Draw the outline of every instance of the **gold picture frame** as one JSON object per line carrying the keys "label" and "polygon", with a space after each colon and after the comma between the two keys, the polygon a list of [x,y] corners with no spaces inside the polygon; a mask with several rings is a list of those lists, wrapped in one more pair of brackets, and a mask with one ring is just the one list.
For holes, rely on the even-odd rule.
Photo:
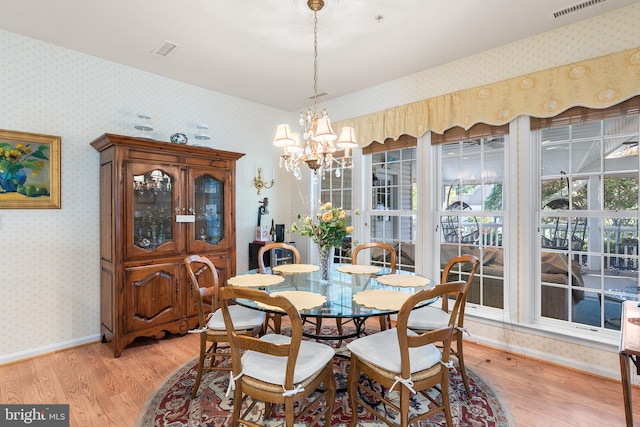
{"label": "gold picture frame", "polygon": [[60,160],[61,138],[56,136],[6,130],[0,130],[0,208],[31,209],[57,209],[61,208],[60,183]]}

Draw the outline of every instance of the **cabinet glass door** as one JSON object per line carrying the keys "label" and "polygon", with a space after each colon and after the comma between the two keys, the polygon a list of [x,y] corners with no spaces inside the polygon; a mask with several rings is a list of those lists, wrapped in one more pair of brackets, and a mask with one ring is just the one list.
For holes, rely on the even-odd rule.
{"label": "cabinet glass door", "polygon": [[128,252],[132,256],[153,253],[175,252],[177,238],[174,217],[174,212],[178,190],[176,179],[178,172],[177,168],[159,167],[137,164],[131,164],[127,169],[128,186],[131,191],[127,198],[130,204],[133,215],[128,216],[129,227]]}
{"label": "cabinet glass door", "polygon": [[214,245],[221,241],[224,237],[224,187],[223,182],[217,180],[212,176],[207,173],[196,178],[194,182],[194,207],[196,210],[195,214],[194,235],[195,240]]}

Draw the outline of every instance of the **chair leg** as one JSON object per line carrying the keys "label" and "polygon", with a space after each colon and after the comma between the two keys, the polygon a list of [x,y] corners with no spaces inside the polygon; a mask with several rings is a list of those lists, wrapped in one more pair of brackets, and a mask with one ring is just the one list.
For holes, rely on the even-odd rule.
{"label": "chair leg", "polygon": [[409,390],[405,387],[401,385],[400,396],[400,427],[408,427],[409,409],[410,399]]}
{"label": "chair leg", "polygon": [[196,396],[201,380],[203,372],[206,354],[206,343],[207,345],[205,333],[201,333],[200,351],[200,355],[199,357],[197,373],[195,381],[191,394],[191,398],[194,399]]}
{"label": "chair leg", "polygon": [[352,418],[349,427],[356,427],[358,419],[358,405],[357,401],[358,391],[357,386],[360,373],[357,365],[356,356],[352,354],[350,360],[350,367],[348,373],[347,385],[349,401],[352,414]]}
{"label": "chair leg", "polygon": [[276,334],[280,334],[281,332],[281,328],[282,316],[279,314],[275,314],[273,318],[274,327],[274,331]]}
{"label": "chair leg", "polygon": [[443,368],[443,373],[441,381],[441,385],[440,389],[443,402],[445,417],[447,426],[453,426],[452,416],[451,411],[450,405],[449,386],[449,373],[447,368]]}
{"label": "chair leg", "polygon": [[378,316],[379,320],[380,327],[380,331],[383,331],[389,328],[390,326],[390,316],[386,315],[380,315],[382,316]]}
{"label": "chair leg", "polygon": [[243,400],[242,399],[242,392],[240,387],[237,385],[233,395],[234,396],[234,400],[232,420],[232,427],[239,427],[240,413],[241,409]]}
{"label": "chair leg", "polygon": [[295,402],[293,398],[294,397],[290,397],[285,399],[285,404],[284,402],[285,410],[285,426],[288,427],[293,427],[294,425],[295,418],[294,409]]}
{"label": "chair leg", "polygon": [[323,380],[325,388],[328,391],[325,397],[326,401],[325,423],[325,427],[330,427],[332,424],[332,417],[336,394],[336,388],[335,379],[332,367],[333,361],[329,361],[329,365],[331,366],[331,369],[327,370],[328,372],[325,379]]}
{"label": "chair leg", "polygon": [[466,392],[468,397],[471,397],[471,392],[467,372],[465,367],[463,351],[463,339],[461,331],[457,331],[456,334],[457,353],[456,354],[459,363],[459,367],[463,381]]}
{"label": "chair leg", "polygon": [[269,327],[269,320],[272,320],[273,324],[273,328],[272,326],[271,328],[275,334],[280,334],[281,330],[281,319],[282,321],[281,315],[277,314],[266,314],[263,326],[263,331],[262,335],[268,333]]}
{"label": "chair leg", "polygon": [[215,363],[215,359],[217,352],[218,344],[217,342],[213,342],[207,352],[209,355],[209,368],[213,368]]}
{"label": "chair leg", "polygon": [[[338,333],[338,335],[344,335],[344,331],[342,321],[342,319],[338,318],[336,318],[336,325]],[[336,345],[336,349],[337,348],[341,347],[342,343],[342,340],[339,340]]]}
{"label": "chair leg", "polygon": [[265,402],[265,409],[264,418],[266,419],[271,418],[272,406],[273,405],[269,402]]}
{"label": "chair leg", "polygon": [[[315,326],[315,333],[318,337],[320,335],[322,327],[322,323],[323,319],[320,317],[316,317],[315,320],[316,321]],[[319,341],[317,338],[316,341]]]}

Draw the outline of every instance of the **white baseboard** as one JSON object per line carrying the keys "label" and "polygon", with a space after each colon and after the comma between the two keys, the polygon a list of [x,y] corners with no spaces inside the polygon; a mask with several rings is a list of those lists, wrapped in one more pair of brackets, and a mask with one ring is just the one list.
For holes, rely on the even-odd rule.
{"label": "white baseboard", "polygon": [[522,352],[514,351],[513,346],[508,345],[503,342],[485,338],[476,335],[471,339],[465,336],[465,339],[474,342],[503,350],[516,355],[520,354],[524,356],[559,365],[564,366],[592,374],[616,380],[620,380],[620,370],[607,369],[596,365],[584,363],[576,360],[527,348],[521,348]]}
{"label": "white baseboard", "polygon": [[78,346],[95,342],[100,341],[100,333],[76,339],[27,350],[27,351],[18,352],[0,356],[0,365],[6,364],[32,358]]}

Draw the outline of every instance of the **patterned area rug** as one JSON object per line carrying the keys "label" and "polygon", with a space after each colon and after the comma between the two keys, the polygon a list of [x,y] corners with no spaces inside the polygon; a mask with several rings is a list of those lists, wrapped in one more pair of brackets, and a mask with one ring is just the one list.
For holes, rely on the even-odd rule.
{"label": "patterned area rug", "polygon": [[[141,427],[162,426],[166,427],[199,426],[231,426],[231,417],[232,399],[225,396],[229,378],[229,371],[216,371],[205,373],[200,386],[200,392],[194,400],[189,399],[196,373],[197,358],[194,358],[167,378],[150,397],[142,409],[135,426]],[[493,389],[471,369],[467,368],[469,377],[472,396],[467,398],[459,371],[455,368],[450,375],[450,392],[453,421],[455,426],[484,427],[502,427],[515,425],[505,405],[501,403]],[[338,391],[333,413],[332,426],[346,426],[352,417],[347,391]],[[270,416],[264,421],[264,405],[258,404],[253,408],[252,418],[268,426],[284,425],[283,408],[275,405]],[[348,359],[343,357],[334,357],[334,370],[338,387],[345,386],[349,363]],[[385,425],[359,408],[358,426],[368,427]],[[440,413],[427,420],[414,424],[415,427],[434,426],[446,426],[444,415]],[[418,394],[412,401],[411,411],[424,412],[428,401]],[[226,366],[230,365],[230,359],[222,359],[219,364]],[[309,414],[307,420],[311,419],[313,414]],[[344,351],[344,346],[336,352]]]}

